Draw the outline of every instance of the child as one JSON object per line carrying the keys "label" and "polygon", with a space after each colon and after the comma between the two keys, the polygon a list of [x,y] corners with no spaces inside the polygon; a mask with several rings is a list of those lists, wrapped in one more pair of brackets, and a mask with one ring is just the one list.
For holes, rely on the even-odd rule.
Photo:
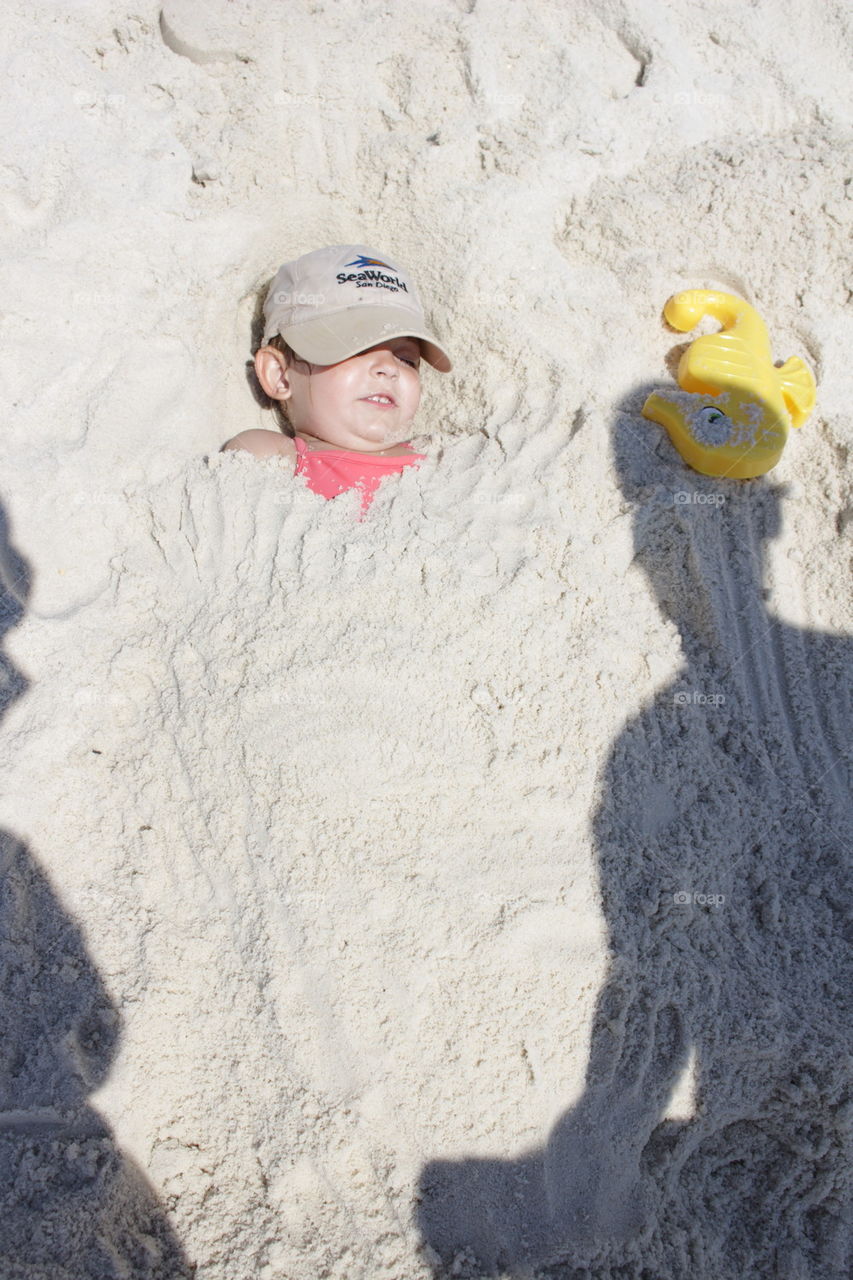
{"label": "child", "polygon": [[322,248],[281,266],[271,285],[264,304],[263,344],[255,356],[255,370],[263,390],[285,415],[284,434],[260,429],[244,431],[227,442],[223,450],[243,449],[258,457],[283,456],[293,463],[295,475],[305,475],[309,488],[329,499],[355,486],[361,490],[363,513],[382,479],[424,458],[410,447],[411,425],[420,400],[420,356],[440,372],[450,372],[451,362],[429,331],[410,275],[361,244]]}

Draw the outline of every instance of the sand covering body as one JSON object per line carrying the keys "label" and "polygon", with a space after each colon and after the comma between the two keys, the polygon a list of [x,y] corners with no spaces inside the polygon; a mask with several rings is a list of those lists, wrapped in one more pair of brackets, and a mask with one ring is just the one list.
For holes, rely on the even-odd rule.
{"label": "sand covering body", "polygon": [[[850,525],[849,35],[841,8],[622,0],[606,5],[400,0],[392,22],[375,3],[271,6],[174,0],[135,8],[84,0],[64,12],[10,3],[3,93],[11,142],[0,188],[5,259],[2,599],[3,741],[0,1040],[0,1272],[17,1280],[171,1280],[195,1267],[196,1280],[419,1280],[537,1275],[550,1280],[832,1280],[849,1273],[848,961]],[[454,357],[454,373],[425,380],[414,448],[428,457],[379,487],[363,521],[357,492],[326,502],[281,463],[216,452],[237,431],[271,424],[245,382],[257,300],[285,254],[355,239],[380,244],[417,270]],[[821,406],[765,483],[697,477],[640,411],[648,391],[671,379],[661,299],[695,286],[738,293],[772,316],[774,350],[803,353],[818,377]]]}

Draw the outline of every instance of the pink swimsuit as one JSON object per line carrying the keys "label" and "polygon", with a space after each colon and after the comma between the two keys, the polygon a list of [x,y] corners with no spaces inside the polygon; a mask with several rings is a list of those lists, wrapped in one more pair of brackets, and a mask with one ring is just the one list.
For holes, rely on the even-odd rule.
{"label": "pink swimsuit", "polygon": [[341,449],[311,450],[305,441],[295,436],[294,441],[297,451],[295,474],[304,475],[311,490],[327,498],[331,498],[356,486],[362,491],[362,514],[367,510],[380,483],[385,476],[400,472],[405,468],[428,456],[411,450],[409,455],[382,456]]}

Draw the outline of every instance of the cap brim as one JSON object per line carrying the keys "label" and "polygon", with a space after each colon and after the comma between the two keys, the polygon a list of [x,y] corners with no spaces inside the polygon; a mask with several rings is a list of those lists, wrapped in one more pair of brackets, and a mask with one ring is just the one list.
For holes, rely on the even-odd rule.
{"label": "cap brim", "polygon": [[385,341],[400,337],[412,337],[419,340],[425,360],[439,372],[450,372],[452,368],[449,358],[433,336],[412,322],[406,311],[400,308],[371,306],[349,307],[334,315],[315,318],[296,325],[265,332],[264,342],[277,332],[302,359],[314,364],[328,365],[337,363]]}

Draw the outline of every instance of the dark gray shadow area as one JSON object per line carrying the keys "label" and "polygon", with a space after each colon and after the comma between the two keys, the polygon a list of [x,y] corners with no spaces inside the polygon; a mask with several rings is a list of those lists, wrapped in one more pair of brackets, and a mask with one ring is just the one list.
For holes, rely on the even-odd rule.
{"label": "dark gray shadow area", "polygon": [[[31,587],[31,576],[28,564],[12,545],[9,538],[8,523],[4,508],[0,502],[0,646],[9,630],[19,623],[24,614]],[[23,673],[19,672],[0,647],[0,720],[10,705],[26,691],[29,683]]]}
{"label": "dark gray shadow area", "polygon": [[[186,1280],[194,1274],[158,1198],[142,1172],[119,1149],[107,1123],[87,1102],[88,1095],[106,1079],[119,1046],[120,1017],[89,955],[80,928],[64,908],[29,848],[8,831],[0,831],[0,1276],[5,1280]],[[22,618],[32,583],[28,565],[10,544],[5,519],[0,511],[0,626],[4,634]],[[25,690],[28,682],[5,655],[0,660],[0,714]]]}
{"label": "dark gray shadow area", "polygon": [[[684,660],[676,677],[624,726],[604,765],[593,830],[610,953],[608,971],[595,1008],[585,1086],[579,1101],[561,1116],[541,1149],[502,1159],[431,1160],[420,1177],[418,1225],[437,1277],[547,1277],[551,1280],[765,1280],[834,1280],[849,1273],[851,965],[850,958],[851,749],[853,645],[848,637],[790,625],[767,611],[763,549],[780,531],[784,493],[772,477],[736,483],[701,477],[686,469],[659,430],[638,415],[646,391],[638,387],[612,422],[613,452],[623,494],[633,510],[635,559],[665,616],[679,629]],[[664,1119],[670,1098],[690,1062],[694,1092],[688,1119]]]}

